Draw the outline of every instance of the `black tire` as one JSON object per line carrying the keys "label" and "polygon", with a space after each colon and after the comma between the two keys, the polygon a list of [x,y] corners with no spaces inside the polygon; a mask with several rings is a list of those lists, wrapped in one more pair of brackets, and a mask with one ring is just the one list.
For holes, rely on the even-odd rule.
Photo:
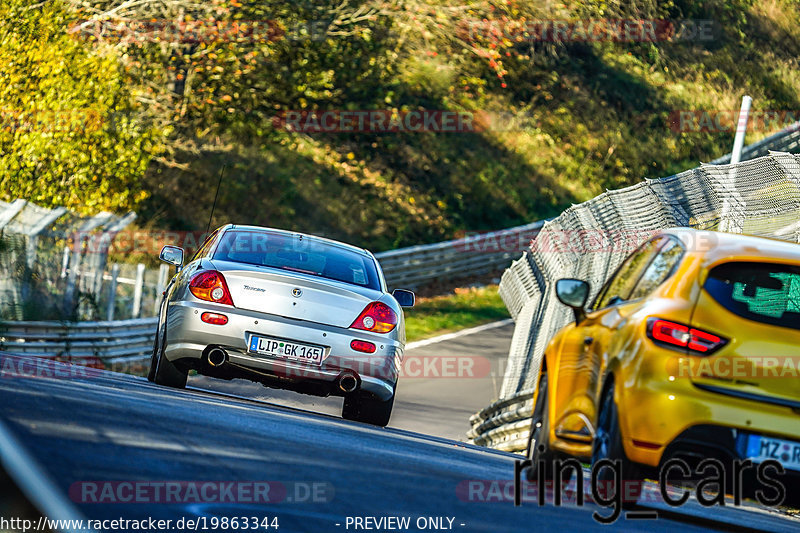
{"label": "black tire", "polygon": [[[543,371],[540,376],[533,412],[526,454],[532,465],[524,471],[529,482],[537,482],[540,468],[544,468],[544,479],[548,481],[554,479],[554,461],[561,458],[561,455],[552,450],[546,437],[549,433],[549,422],[548,409],[549,405],[548,390],[548,379],[547,372]],[[572,468],[566,468],[561,471],[562,488],[569,483],[572,475]]]}
{"label": "black tire", "polygon": [[155,382],[155,377],[158,360],[159,338],[160,332],[161,331],[157,330],[154,336],[154,343],[151,358],[150,366],[149,371],[147,377],[148,381]]}
{"label": "black tire", "polygon": [[[621,478],[623,485],[622,507],[627,509],[635,506],[641,493],[645,469],[639,464],[629,460],[625,453],[619,423],[618,411],[614,397],[614,386],[612,381],[606,388],[602,398],[592,450],[592,469],[594,473],[597,463],[604,458],[613,461],[619,461],[621,468]],[[620,489],[612,486],[616,476],[611,468],[606,467],[601,469],[597,475],[598,480],[611,491]]]}
{"label": "black tire", "polygon": [[392,412],[394,399],[394,393],[389,399],[384,401],[371,395],[364,393],[357,393],[345,396],[342,411],[342,418],[362,422],[381,427],[385,427],[388,423]]}
{"label": "black tire", "polygon": [[186,385],[188,377],[188,372],[183,371],[178,368],[164,356],[163,351],[164,342],[166,335],[166,330],[161,335],[162,342],[159,346],[159,334],[156,335],[148,378],[148,380],[157,384],[174,388],[183,389]]}

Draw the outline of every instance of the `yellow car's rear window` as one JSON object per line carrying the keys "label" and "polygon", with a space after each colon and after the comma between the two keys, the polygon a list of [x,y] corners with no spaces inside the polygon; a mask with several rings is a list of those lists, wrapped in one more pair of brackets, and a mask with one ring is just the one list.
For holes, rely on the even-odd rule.
{"label": "yellow car's rear window", "polygon": [[742,317],[760,322],[789,328],[800,329],[800,266],[750,262],[728,262],[712,269],[704,285],[705,290],[719,303],[732,312]]}

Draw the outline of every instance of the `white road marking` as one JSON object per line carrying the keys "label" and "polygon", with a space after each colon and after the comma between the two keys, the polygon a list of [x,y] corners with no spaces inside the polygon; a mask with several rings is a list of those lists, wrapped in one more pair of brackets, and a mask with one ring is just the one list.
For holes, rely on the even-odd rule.
{"label": "white road marking", "polygon": [[437,343],[450,340],[469,335],[501,327],[513,323],[513,319],[510,318],[483,325],[465,329],[450,333],[409,343],[405,345],[405,350],[410,350]]}

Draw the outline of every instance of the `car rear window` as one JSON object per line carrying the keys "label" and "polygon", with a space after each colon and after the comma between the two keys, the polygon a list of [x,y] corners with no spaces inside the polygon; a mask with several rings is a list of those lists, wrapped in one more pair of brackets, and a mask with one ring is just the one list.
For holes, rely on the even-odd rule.
{"label": "car rear window", "polygon": [[378,273],[375,263],[370,257],[342,247],[306,237],[265,231],[239,230],[229,230],[223,236],[214,253],[213,259],[237,262],[308,274],[377,290],[381,288]]}
{"label": "car rear window", "polygon": [[763,323],[796,329],[800,329],[800,266],[749,262],[728,262],[712,269],[704,285],[705,290],[718,302],[730,311],[742,317]]}

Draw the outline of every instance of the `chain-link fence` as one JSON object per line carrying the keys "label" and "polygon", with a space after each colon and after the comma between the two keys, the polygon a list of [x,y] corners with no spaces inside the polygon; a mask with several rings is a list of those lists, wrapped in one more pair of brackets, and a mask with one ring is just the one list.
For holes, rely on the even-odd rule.
{"label": "chain-link fence", "polygon": [[[93,216],[81,216],[64,208],[47,209],[22,199],[8,203],[0,201],[0,320],[22,320],[27,318],[74,319],[97,315],[98,299],[103,283],[109,247],[115,235],[135,219],[135,212],[120,217],[106,211]],[[89,240],[100,244],[89,247]]]}
{"label": "chain-link fence", "polygon": [[[509,451],[522,451],[526,446],[532,408],[531,403],[546,344],[557,331],[574,319],[571,310],[557,302],[553,288],[556,279],[571,277],[589,280],[593,298],[605,280],[628,254],[660,228],[681,226],[773,237],[800,243],[800,156],[782,152],[771,152],[766,156],[731,165],[706,165],[663,179],[648,180],[624,189],[607,192],[587,202],[573,206],[545,225],[528,250],[503,275],[499,291],[516,324],[500,399],[472,417],[473,427],[469,435],[475,443]],[[796,149],[800,133],[795,130],[780,137],[783,142],[788,136]]]}

